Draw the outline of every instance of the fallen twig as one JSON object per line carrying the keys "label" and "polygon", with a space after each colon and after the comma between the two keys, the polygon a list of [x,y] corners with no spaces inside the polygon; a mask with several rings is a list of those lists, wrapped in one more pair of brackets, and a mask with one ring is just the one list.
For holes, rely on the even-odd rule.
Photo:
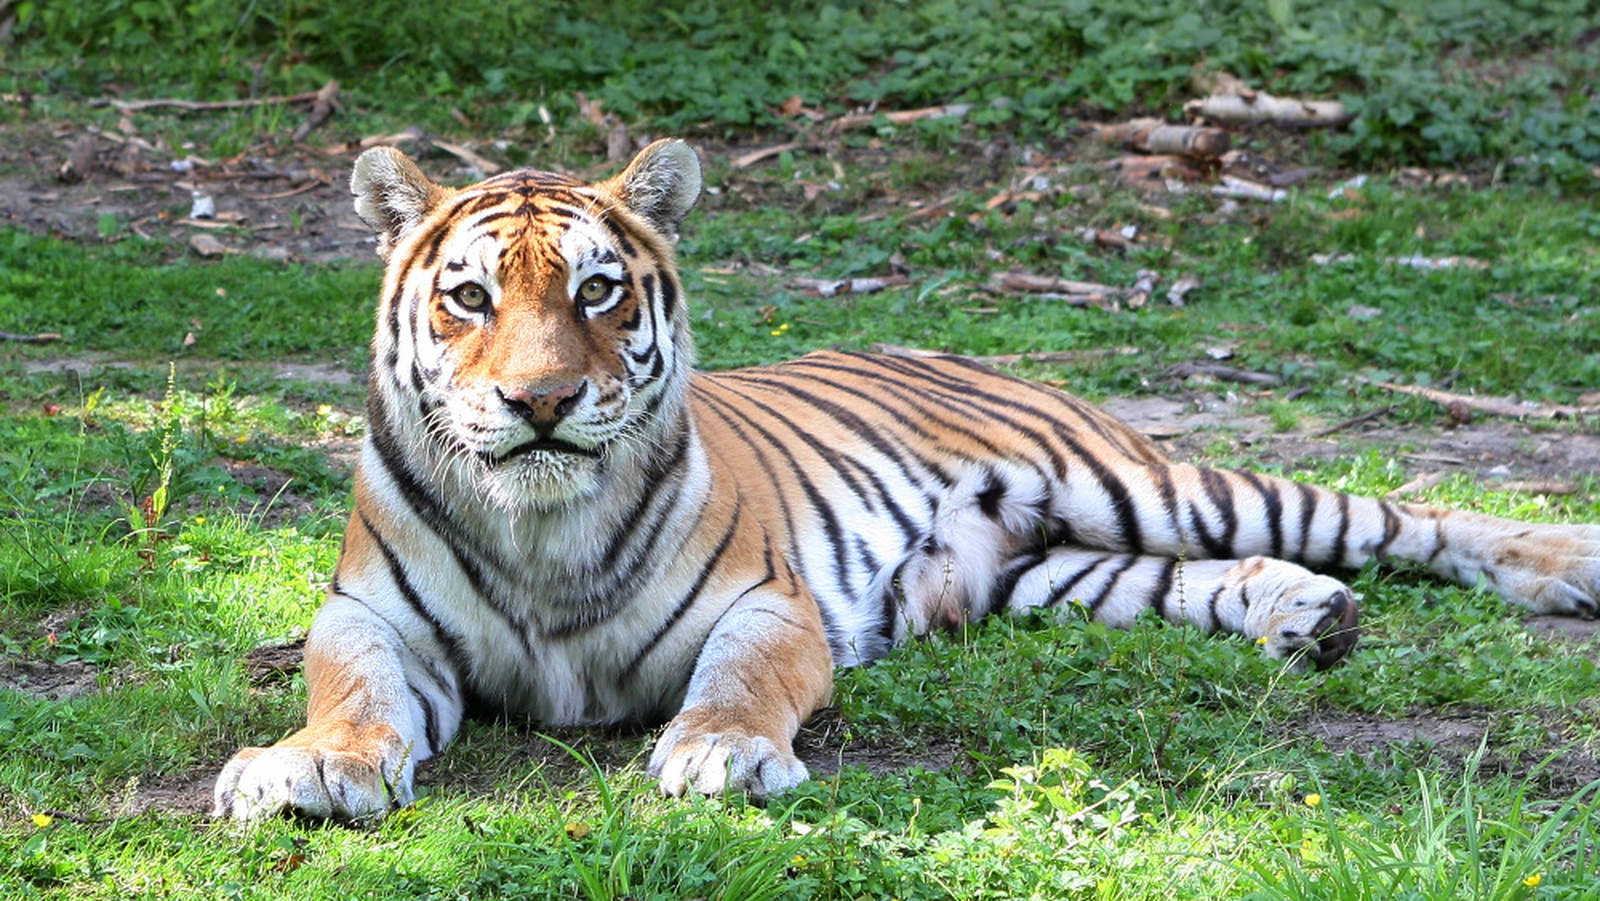
{"label": "fallen twig", "polygon": [[1383,499],[1391,501],[1399,500],[1427,490],[1437,485],[1446,479],[1450,473],[1443,471],[1437,471],[1420,475],[1399,487],[1385,494]]}
{"label": "fallen twig", "polygon": [[1568,496],[1577,494],[1580,486],[1574,482],[1562,480],[1532,480],[1530,481],[1508,481],[1494,486],[1501,490],[1521,492],[1534,495],[1547,495]]}
{"label": "fallen twig", "polygon": [[62,335],[58,333],[23,334],[0,331],[0,341],[5,341],[30,344],[40,344],[51,343],[62,339]]}
{"label": "fallen twig", "polygon": [[[1486,269],[1490,265],[1486,262],[1475,258],[1456,255],[1441,257],[1426,257],[1419,254],[1402,257],[1387,257],[1380,259],[1383,263],[1431,271],[1455,268]],[[1358,257],[1352,254],[1312,254],[1310,258],[1312,263],[1319,266],[1357,262]]]}
{"label": "fallen twig", "polygon": [[791,142],[761,149],[744,154],[730,161],[730,167],[737,169],[744,169],[783,153],[799,149],[804,145],[800,142]]}
{"label": "fallen twig", "polygon": [[1508,418],[1567,419],[1600,414],[1600,406],[1546,405],[1530,401],[1520,401],[1512,398],[1482,397],[1458,394],[1421,386],[1403,385],[1380,381],[1370,383],[1389,390],[1420,397],[1445,407],[1455,419],[1465,421],[1473,411]]}
{"label": "fallen twig", "polygon": [[110,106],[124,112],[130,112],[161,108],[174,108],[186,111],[209,111],[250,108],[267,105],[317,102],[325,87],[317,91],[292,95],[221,101],[192,101],[176,99],[156,99],[129,101],[110,99],[100,99],[89,101],[91,107]]}
{"label": "fallen twig", "polygon": [[918,358],[949,356],[958,356],[991,366],[1011,365],[1022,362],[1071,365],[1112,356],[1123,356],[1136,354],[1140,351],[1135,347],[1093,348],[1065,351],[1040,351],[1011,354],[976,356],[955,355],[946,352],[881,343],[874,343],[871,347],[873,352],[891,356]]}
{"label": "fallen twig", "polygon": [[486,176],[492,176],[502,171],[503,167],[477,154],[464,146],[433,139],[432,145],[449,153],[481,172]]}
{"label": "fallen twig", "polygon": [[1175,379],[1182,379],[1197,375],[1205,375],[1224,380],[1243,384],[1262,385],[1277,385],[1280,381],[1278,376],[1266,373],[1243,370],[1218,364],[1202,362],[1185,362],[1173,365],[1162,373],[1162,378]]}
{"label": "fallen twig", "polygon": [[901,274],[879,277],[863,277],[839,279],[795,278],[791,283],[806,293],[816,296],[829,297],[850,294],[872,293],[893,287],[909,284],[909,279]]}
{"label": "fallen twig", "polygon": [[1342,431],[1379,419],[1391,412],[1392,406],[1387,406],[1344,420],[1332,426],[1315,433],[1312,437],[1327,437]]}

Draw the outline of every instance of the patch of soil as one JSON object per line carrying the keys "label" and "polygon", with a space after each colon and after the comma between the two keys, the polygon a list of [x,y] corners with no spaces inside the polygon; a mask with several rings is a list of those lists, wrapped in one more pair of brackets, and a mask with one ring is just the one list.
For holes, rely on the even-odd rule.
{"label": "patch of soil", "polygon": [[252,684],[259,687],[284,683],[302,669],[305,639],[301,639],[282,644],[258,646],[247,653],[242,662]]}
{"label": "patch of soil", "polygon": [[88,695],[98,688],[96,668],[80,661],[57,663],[29,659],[7,658],[0,660],[0,687],[32,696],[58,700]]}
{"label": "patch of soil", "polygon": [[1319,740],[1332,752],[1350,752],[1366,757],[1391,745],[1423,742],[1432,745],[1435,750],[1452,757],[1464,757],[1477,749],[1489,729],[1483,718],[1446,718],[1424,715],[1393,719],[1357,714],[1323,714],[1309,721],[1302,733]]}
{"label": "patch of soil", "polygon": [[937,772],[964,766],[965,750],[958,740],[945,736],[904,738],[868,741],[847,739],[843,721],[837,710],[830,707],[818,712],[802,727],[795,740],[795,754],[805,763],[814,778],[834,774],[846,767],[858,767],[877,775],[900,772],[914,768]]}
{"label": "patch of soil", "polygon": [[[1444,717],[1421,713],[1396,719],[1360,714],[1322,713],[1295,731],[1295,735],[1319,739],[1330,751],[1349,753],[1377,762],[1392,747],[1420,742],[1431,746],[1433,753],[1453,764],[1461,764],[1478,751],[1491,727],[1483,716]],[[1483,772],[1507,772],[1520,780],[1535,780],[1552,798],[1568,794],[1600,778],[1600,758],[1584,750],[1563,746],[1558,736],[1550,736],[1554,747],[1537,754],[1526,754],[1512,760],[1490,749],[1483,756],[1480,766]]]}
{"label": "patch of soil", "polygon": [[[1600,647],[1600,620],[1589,620],[1568,616],[1546,615],[1527,616],[1523,621],[1524,628],[1532,634],[1555,640],[1567,641],[1577,644],[1591,644]],[[1596,656],[1597,662],[1600,662],[1600,656]]]}
{"label": "patch of soil", "polygon": [[1446,431],[1415,426],[1398,427],[1376,424],[1319,437],[1312,431],[1277,432],[1267,417],[1250,413],[1248,406],[1208,392],[1180,396],[1109,398],[1101,406],[1143,433],[1158,440],[1175,459],[1196,459],[1221,438],[1235,443],[1242,452],[1266,465],[1292,465],[1350,456],[1374,448],[1414,447],[1414,451],[1401,456],[1409,471],[1464,471],[1486,479],[1566,480],[1589,474],[1600,474],[1600,434],[1569,426],[1531,426],[1514,420],[1483,418]]}
{"label": "patch of soil", "polygon": [[185,773],[164,777],[149,785],[137,784],[121,795],[112,798],[109,807],[117,817],[137,816],[147,813],[156,812],[206,815],[211,810],[213,790],[220,765],[213,767],[198,767]]}

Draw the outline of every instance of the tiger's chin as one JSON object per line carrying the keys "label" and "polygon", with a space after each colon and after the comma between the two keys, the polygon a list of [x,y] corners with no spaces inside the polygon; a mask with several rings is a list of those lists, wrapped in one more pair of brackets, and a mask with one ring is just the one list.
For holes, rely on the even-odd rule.
{"label": "tiger's chin", "polygon": [[531,449],[492,463],[482,475],[487,505],[512,513],[528,511],[551,512],[593,496],[600,490],[600,463],[598,454],[549,449]]}

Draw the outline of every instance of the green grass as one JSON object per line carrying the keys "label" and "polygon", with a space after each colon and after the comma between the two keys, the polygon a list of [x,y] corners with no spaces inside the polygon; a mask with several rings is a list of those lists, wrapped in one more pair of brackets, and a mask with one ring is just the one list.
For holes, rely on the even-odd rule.
{"label": "green grass", "polygon": [[[63,334],[53,346],[0,345],[0,676],[9,684],[61,678],[94,690],[63,697],[0,688],[0,897],[99,898],[1598,898],[1600,675],[1594,644],[1541,637],[1486,592],[1442,586],[1413,571],[1353,573],[1364,599],[1363,641],[1339,668],[1294,676],[1246,643],[1150,622],[1123,632],[1072,619],[994,620],[911,644],[874,667],[841,673],[834,707],[802,736],[818,764],[812,781],[761,810],[732,799],[663,800],[642,770],[653,735],[475,723],[421,776],[421,801],[368,831],[280,820],[242,831],[170,800],[202,792],[233,749],[277,740],[304,716],[303,679],[247,669],[247,653],[302,636],[333,569],[347,507],[350,453],[361,432],[362,387],[279,378],[285,361],[361,375],[380,273],[370,262],[316,265],[192,257],[181,248],[138,240],[114,218],[83,245],[13,229],[0,231],[0,329]],[[506,160],[592,165],[601,135],[578,119],[572,91],[584,90],[641,132],[693,131],[712,143],[707,195],[680,245],[703,366],[720,369],[881,342],[980,354],[1083,350],[1082,362],[1011,367],[1090,397],[1232,398],[1234,411],[1186,441],[1218,465],[1258,465],[1262,435],[1307,433],[1385,407],[1401,442],[1341,431],[1335,459],[1274,462],[1274,471],[1368,495],[1392,491],[1432,464],[1404,459],[1453,424],[1437,406],[1369,385],[1381,380],[1571,404],[1600,388],[1600,217],[1594,213],[1595,55],[1572,47],[1592,16],[1584,5],[1228,4],[833,4],[756,17],[733,4],[691,13],[619,1],[588,17],[557,5],[418,5],[151,3],[18,4],[17,41],[0,49],[0,92],[32,91],[34,106],[0,105],[0,127],[115,121],[79,101],[116,92],[213,98],[310,89],[339,76],[347,105],[328,141],[421,124],[481,141],[504,137]],[[1211,62],[1275,91],[1342,94],[1365,114],[1348,134],[1239,137],[1249,150],[1322,169],[1283,203],[1226,214],[1202,192],[1166,199],[1165,220],[1094,165],[1099,152],[1068,141],[1078,120],[1139,111],[1174,112],[1199,46]],[[792,136],[771,110],[792,92],[833,114],[870,99],[890,109],[959,99],[980,104],[965,123],[872,129],[744,171],[727,167],[721,141]],[[1600,522],[1600,473],[1571,472],[1572,493],[1538,498],[1459,474],[1418,499],[1538,521]],[[137,118],[143,135],[220,157],[284,138],[301,114],[275,107],[234,115]],[[1011,269],[1126,286],[1145,268],[1164,277],[1147,307],[1110,311],[986,293],[991,277]],[[1010,140],[1055,158],[1043,198],[1005,210],[984,205],[1017,171],[1008,155],[990,175],[982,148]],[[902,264],[911,284],[877,294],[817,299],[793,287],[794,276],[882,275]],[[1342,743],[1316,724],[1455,725],[1456,740]],[[1226,346],[1231,366],[1280,376],[1266,389],[1162,373]],[[1463,165],[1482,177],[1473,189],[1418,188],[1384,168],[1389,162]],[[1134,225],[1142,240],[1125,255],[1089,247],[1073,229]],[[1584,422],[1528,424],[1505,452],[1583,434]],[[1481,259],[1485,267],[1422,273],[1389,261],[1414,255]],[[1358,196],[1328,199],[1334,169],[1377,166]],[[1201,281],[1181,310],[1161,299],[1179,273]],[[1316,266],[1312,254],[1351,254],[1349,263]],[[911,214],[942,198],[950,216]]]}

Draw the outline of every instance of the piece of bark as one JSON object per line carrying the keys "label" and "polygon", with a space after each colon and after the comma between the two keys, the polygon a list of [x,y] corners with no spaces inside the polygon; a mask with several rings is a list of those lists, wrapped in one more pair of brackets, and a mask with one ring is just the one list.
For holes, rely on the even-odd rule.
{"label": "piece of bark", "polygon": [[189,241],[191,247],[199,254],[204,257],[213,258],[222,256],[230,252],[229,248],[216,238],[207,233],[197,233],[190,236]]}
{"label": "piece of bark", "polygon": [[1101,142],[1147,153],[1161,155],[1174,155],[1196,158],[1216,158],[1227,152],[1231,145],[1231,136],[1224,129],[1202,126],[1170,125],[1159,119],[1143,118],[1126,122],[1096,127],[1095,135]]}
{"label": "piece of bark", "polygon": [[1186,296],[1200,285],[1199,280],[1191,275],[1181,275],[1167,291],[1167,300],[1173,307],[1184,307],[1186,303]]}
{"label": "piece of bark", "polygon": [[338,80],[329,80],[322,88],[317,91],[313,106],[306,120],[301,123],[293,133],[292,138],[295,142],[300,142],[313,130],[320,126],[330,117],[337,105],[337,97],[340,87]]}
{"label": "piece of bark", "polygon": [[1506,418],[1567,419],[1600,414],[1600,406],[1548,405],[1508,398],[1463,395],[1422,386],[1402,385],[1381,381],[1370,383],[1389,390],[1420,397],[1440,405],[1458,419],[1464,411],[1470,418],[1470,413],[1477,412]]}
{"label": "piece of bark", "polygon": [[69,151],[68,159],[58,168],[57,176],[60,181],[70,184],[78,183],[88,179],[94,169],[97,154],[95,135],[91,133],[86,133],[73,143]]}
{"label": "piece of bark", "polygon": [[1217,94],[1201,99],[1189,101],[1184,107],[1185,114],[1191,117],[1202,117],[1212,121],[1241,125],[1268,122],[1283,127],[1333,127],[1348,124],[1354,117],[1341,102],[1328,100],[1302,100],[1294,98],[1281,98],[1260,91],[1246,91],[1234,94]]}

